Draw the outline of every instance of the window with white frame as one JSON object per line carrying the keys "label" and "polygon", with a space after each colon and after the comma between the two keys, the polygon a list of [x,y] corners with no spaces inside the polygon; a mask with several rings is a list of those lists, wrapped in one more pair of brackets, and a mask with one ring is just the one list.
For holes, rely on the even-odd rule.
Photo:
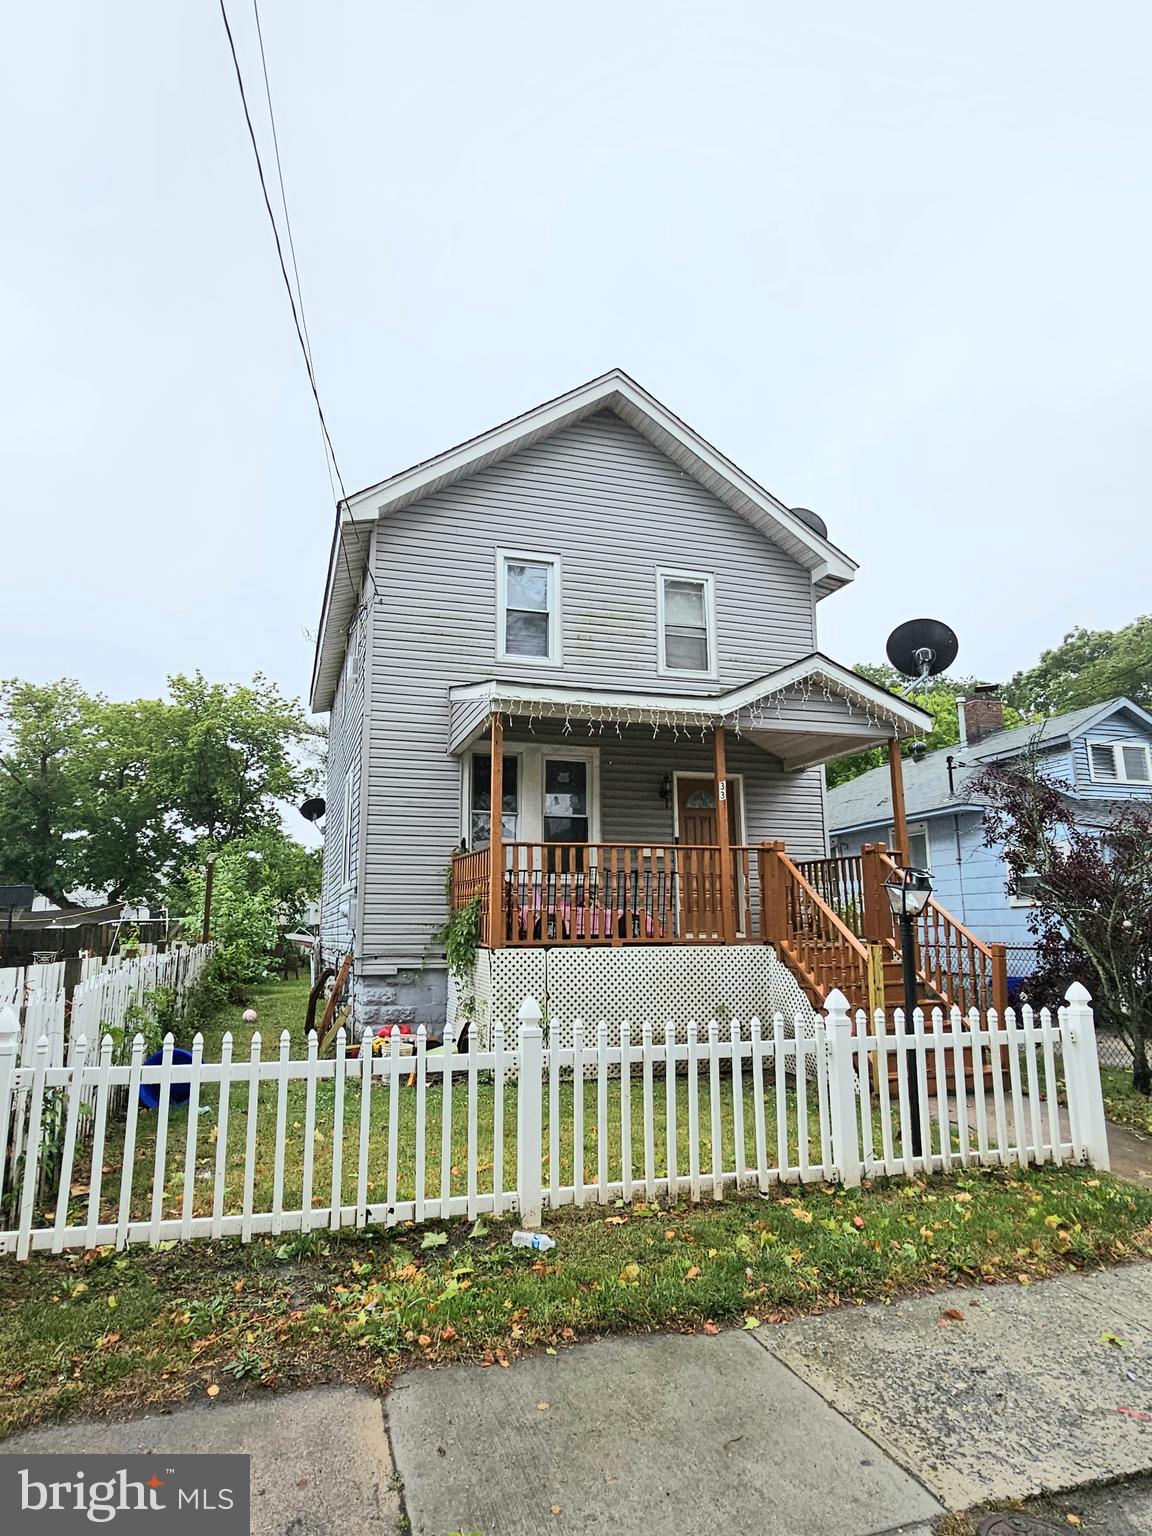
{"label": "window with white frame", "polygon": [[660,672],[699,676],[712,676],[715,670],[714,580],[710,574],[680,570],[660,569],[657,573],[657,591],[659,668]]}
{"label": "window with white frame", "polygon": [[[929,831],[926,823],[908,824],[907,830],[908,836],[907,862],[909,867],[930,872],[931,868]],[[888,847],[892,849],[897,847],[896,828],[888,828]]]}
{"label": "window with white frame", "polygon": [[1088,748],[1090,775],[1093,782],[1147,784],[1152,783],[1152,757],[1148,745],[1141,742],[1115,742],[1089,741]]}
{"label": "window with white frame", "polygon": [[[1018,907],[1026,906],[1030,907],[1036,905],[1035,892],[1043,873],[1039,868],[1030,867],[1014,877],[1009,878],[1007,889],[1010,905]],[[1071,851],[1070,839],[1061,837],[1053,839],[1051,846],[1054,853],[1065,856]]]}
{"label": "window with white frame", "polygon": [[[470,760],[468,842],[469,849],[475,849],[489,846],[491,827],[491,754],[473,753]],[[502,837],[508,841],[516,841],[519,833],[520,761],[518,755],[504,753],[502,761]]]}
{"label": "window with white frame", "polygon": [[498,621],[497,650],[499,659],[556,664],[560,662],[559,600],[560,564],[558,557],[514,551],[497,551]]}

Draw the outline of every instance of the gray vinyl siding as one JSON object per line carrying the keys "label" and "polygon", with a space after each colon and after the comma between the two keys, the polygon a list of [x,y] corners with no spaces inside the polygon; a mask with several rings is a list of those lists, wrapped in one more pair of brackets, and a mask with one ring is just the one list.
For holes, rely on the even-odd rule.
{"label": "gray vinyl siding", "polygon": [[[358,886],[362,801],[365,688],[370,610],[363,611],[352,633],[329,721],[328,768],[320,919],[321,941],[326,961],[332,961],[355,944],[355,920]],[[351,797],[349,805],[353,830],[351,880],[343,880],[343,854],[346,826],[344,818],[346,782],[350,785]]]}
{"label": "gray vinyl siding", "polygon": [[[662,675],[657,669],[656,568],[665,565],[714,575],[717,643],[716,691],[744,683],[810,653],[814,647],[814,596],[808,573],[611,413],[604,412],[383,520],[378,526],[374,566],[378,592],[371,667],[363,955],[365,966],[385,969],[432,958],[431,934],[444,918],[444,870],[460,835],[460,764],[448,755],[450,687],[496,676],[535,683],[697,693],[701,682]],[[562,668],[496,660],[497,548],[557,553],[562,560]],[[648,753],[619,758],[621,805],[615,805],[612,776],[602,784],[604,837],[650,836],[632,820],[663,814],[657,783],[674,752],[708,765],[708,746],[673,745],[667,730],[654,742],[648,730]],[[777,777],[776,814],[750,817],[749,835],[783,837],[807,854],[824,851],[820,770]],[[739,762],[765,774],[770,760],[748,744],[733,743],[732,772]],[[576,725],[572,740],[588,744],[587,726]]]}

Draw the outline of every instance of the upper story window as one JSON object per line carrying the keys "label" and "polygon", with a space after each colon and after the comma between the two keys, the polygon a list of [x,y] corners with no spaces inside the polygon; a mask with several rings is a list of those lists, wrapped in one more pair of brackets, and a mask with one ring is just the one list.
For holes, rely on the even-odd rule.
{"label": "upper story window", "polygon": [[713,577],[709,574],[680,570],[658,569],[657,574],[657,605],[659,656],[659,672],[709,677],[715,674],[715,626]]}
{"label": "upper story window", "polygon": [[1147,745],[1140,742],[1111,742],[1089,741],[1088,746],[1090,776],[1093,782],[1145,784],[1152,783],[1152,756]]}
{"label": "upper story window", "polygon": [[557,556],[503,550],[498,552],[497,659],[559,664],[561,659],[559,614],[560,562]]}

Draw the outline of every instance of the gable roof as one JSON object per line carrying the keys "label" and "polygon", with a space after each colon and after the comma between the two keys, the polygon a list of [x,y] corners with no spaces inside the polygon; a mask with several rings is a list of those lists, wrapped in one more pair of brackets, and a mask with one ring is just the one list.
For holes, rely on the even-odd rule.
{"label": "gable roof", "polygon": [[[1021,755],[1030,749],[1048,751],[1086,733],[1117,712],[1126,711],[1152,731],[1152,716],[1131,700],[1122,697],[995,733],[973,746],[952,745],[927,754],[920,762],[905,758],[903,765],[906,817],[911,820],[938,812],[980,807],[980,801],[965,792],[965,787],[988,763]],[[888,768],[885,764],[827,791],[828,830],[846,831],[884,821],[891,816],[891,794]],[[954,762],[954,793],[949,793],[947,756],[961,761]]]}
{"label": "gable roof", "polygon": [[688,474],[808,570],[818,599],[853,580],[858,564],[745,473],[620,369],[616,369],[425,461],[351,495],[341,507],[341,519],[331,550],[311,688],[312,709],[330,709],[342,664],[348,628],[359,606],[369,552],[371,527],[380,519],[604,410],[614,412]]}

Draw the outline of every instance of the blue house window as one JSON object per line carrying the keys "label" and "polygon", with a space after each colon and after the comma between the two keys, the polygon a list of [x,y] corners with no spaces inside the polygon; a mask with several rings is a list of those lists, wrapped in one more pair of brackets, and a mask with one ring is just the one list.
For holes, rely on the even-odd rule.
{"label": "blue house window", "polygon": [[1140,742],[1094,742],[1087,743],[1091,781],[1099,783],[1123,783],[1146,784],[1152,783],[1152,763],[1148,746]]}

